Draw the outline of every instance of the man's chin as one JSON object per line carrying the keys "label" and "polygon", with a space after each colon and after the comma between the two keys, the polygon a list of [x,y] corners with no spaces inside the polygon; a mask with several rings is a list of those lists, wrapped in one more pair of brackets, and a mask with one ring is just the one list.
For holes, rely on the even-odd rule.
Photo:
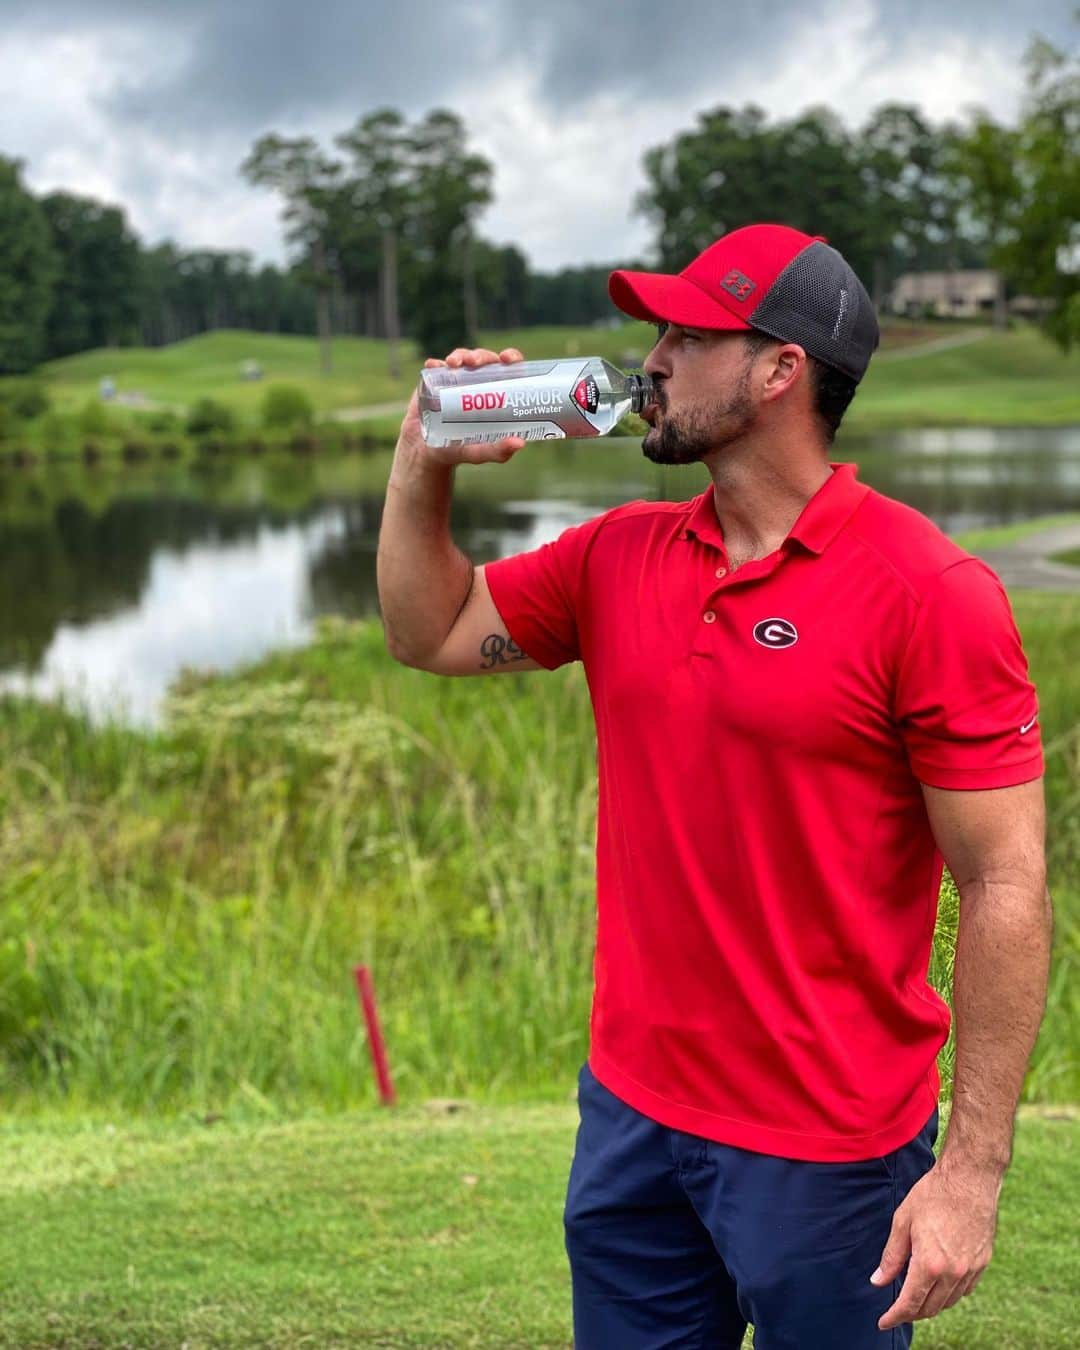
{"label": "man's chin", "polygon": [[672,445],[656,428],[652,428],[643,439],[641,444],[644,457],[654,463],[662,465],[681,465],[699,462],[702,458],[702,453],[677,443]]}

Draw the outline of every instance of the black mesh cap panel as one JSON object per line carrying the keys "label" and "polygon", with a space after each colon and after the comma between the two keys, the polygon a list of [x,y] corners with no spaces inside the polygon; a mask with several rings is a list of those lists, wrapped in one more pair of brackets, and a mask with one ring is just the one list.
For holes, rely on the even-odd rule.
{"label": "black mesh cap panel", "polygon": [[870,297],[850,266],[836,250],[822,242],[814,242],[801,251],[783,270],[747,321],[754,327],[780,340],[797,343],[810,355],[860,381],[879,342],[879,327]]}

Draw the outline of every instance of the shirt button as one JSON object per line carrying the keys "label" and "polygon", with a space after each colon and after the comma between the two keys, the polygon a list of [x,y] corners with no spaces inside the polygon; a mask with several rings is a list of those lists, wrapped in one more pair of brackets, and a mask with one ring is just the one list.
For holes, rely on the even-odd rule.
{"label": "shirt button", "polygon": [[711,623],[715,622],[717,616],[715,612],[711,610],[707,610],[703,615],[704,622],[712,624]]}
{"label": "shirt button", "polygon": [[724,578],[727,574],[727,567],[721,566],[715,570],[715,576],[718,580]]}

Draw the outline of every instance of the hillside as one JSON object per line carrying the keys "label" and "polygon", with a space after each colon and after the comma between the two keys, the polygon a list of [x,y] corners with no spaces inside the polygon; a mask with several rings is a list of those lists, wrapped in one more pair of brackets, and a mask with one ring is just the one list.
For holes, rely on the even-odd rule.
{"label": "hillside", "polygon": [[[59,412],[72,412],[97,396],[101,378],[111,376],[121,395],[179,410],[206,394],[227,404],[243,418],[254,420],[266,385],[280,380],[304,387],[322,415],[376,407],[388,413],[407,399],[420,363],[412,343],[401,343],[401,379],[388,376],[386,344],[380,340],[350,337],[334,339],[332,375],[319,375],[317,340],[224,329],[163,348],[102,349],[51,362],[40,369]],[[849,425],[862,427],[980,423],[1015,425],[1080,423],[1080,350],[1065,357],[1034,328],[1018,328],[1003,334],[948,325],[890,327],[851,410]],[[614,327],[547,328],[484,334],[482,339],[491,346],[518,345],[528,357],[598,354],[623,365],[642,361],[652,334],[647,325],[628,322]],[[244,380],[241,366],[255,360],[264,372],[261,381]]]}

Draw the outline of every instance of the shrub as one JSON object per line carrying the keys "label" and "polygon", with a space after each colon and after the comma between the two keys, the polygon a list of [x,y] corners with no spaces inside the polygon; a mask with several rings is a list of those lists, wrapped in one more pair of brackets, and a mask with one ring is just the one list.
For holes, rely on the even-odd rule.
{"label": "shrub", "polygon": [[228,432],[232,430],[234,423],[233,413],[229,408],[209,397],[205,397],[196,401],[188,411],[185,426],[187,432],[192,435],[203,436],[217,432]]}
{"label": "shrub", "polygon": [[176,430],[178,423],[178,419],[175,413],[168,409],[158,409],[142,416],[139,420],[148,432],[156,434],[168,433]]}
{"label": "shrub", "polygon": [[275,384],[268,388],[261,402],[261,417],[264,426],[272,429],[310,427],[314,421],[315,411],[312,401],[305,391],[297,386],[286,384]]}
{"label": "shrub", "polygon": [[41,442],[47,450],[60,450],[71,443],[74,437],[73,429],[68,419],[55,412],[51,412],[44,419],[41,425]]}
{"label": "shrub", "polygon": [[9,380],[0,389],[0,401],[10,412],[15,419],[22,421],[30,420],[39,416],[48,411],[51,405],[47,391],[39,380]]}
{"label": "shrub", "polygon": [[111,421],[108,411],[98,399],[92,398],[83,405],[78,415],[77,422],[79,431],[86,436],[100,436],[108,434],[111,429]]}

